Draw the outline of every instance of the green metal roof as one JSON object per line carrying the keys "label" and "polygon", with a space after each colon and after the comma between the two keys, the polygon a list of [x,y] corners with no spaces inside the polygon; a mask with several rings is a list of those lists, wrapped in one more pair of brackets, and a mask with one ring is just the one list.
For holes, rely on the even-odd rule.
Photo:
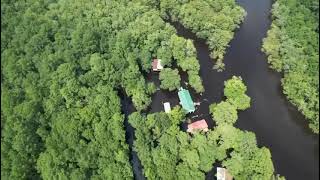
{"label": "green metal roof", "polygon": [[181,106],[182,104],[183,109],[187,111],[187,113],[193,112],[195,111],[195,107],[189,92],[188,90],[184,89],[181,87],[179,90],[178,94],[180,101]]}

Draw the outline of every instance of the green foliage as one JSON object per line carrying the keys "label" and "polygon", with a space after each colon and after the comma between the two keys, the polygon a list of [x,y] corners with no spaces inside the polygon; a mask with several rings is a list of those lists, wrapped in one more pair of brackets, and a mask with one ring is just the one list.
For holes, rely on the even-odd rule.
{"label": "green foliage", "polygon": [[245,15],[245,11],[241,7],[236,4],[234,0],[215,0],[193,1],[165,0],[160,0],[160,9],[162,17],[169,19],[169,18],[173,21],[179,21],[181,24],[190,29],[200,38],[205,39],[208,45],[211,52],[212,50],[211,57],[218,60],[214,68],[220,71],[224,70],[224,65],[222,61],[226,49],[229,43],[233,37],[233,32],[243,20]]}
{"label": "green foliage", "polygon": [[238,117],[237,114],[237,109],[242,110],[246,109],[250,107],[250,98],[246,94],[247,88],[240,77],[233,77],[225,82],[224,94],[228,99],[217,104],[211,104],[209,108],[212,115],[217,125],[217,126],[214,130],[217,136],[212,138],[220,140],[218,144],[222,151],[229,152],[228,158],[224,157],[222,163],[235,178],[236,179],[244,180],[249,179],[270,179],[273,177],[274,169],[269,150],[265,147],[259,148],[257,146],[256,138],[254,134],[250,132],[240,130],[232,126],[236,121]]}
{"label": "green foliage", "polygon": [[199,92],[204,92],[204,88],[202,84],[202,81],[198,74],[193,71],[188,71],[188,76],[190,84],[195,90],[196,92],[201,93]]}
{"label": "green foliage", "polygon": [[238,118],[237,111],[238,110],[244,110],[250,107],[250,102],[251,98],[245,94],[247,90],[247,88],[240,77],[233,76],[232,78],[226,81],[225,82],[224,94],[227,98],[226,101],[223,101],[218,104],[212,104],[209,106],[210,114],[211,112],[213,118],[218,125],[224,123],[231,124],[231,125],[235,123]]}
{"label": "green foliage", "polygon": [[232,79],[225,81],[224,86],[225,86],[224,90],[224,94],[228,99],[232,99],[246,93],[247,89],[243,82],[242,81],[241,77],[239,77],[233,76]]}
{"label": "green foliage", "polygon": [[222,60],[217,60],[214,66],[213,65],[213,69],[217,70],[219,72],[223,72],[221,71],[225,70],[225,65]]}
{"label": "green foliage", "polygon": [[173,35],[170,40],[170,46],[173,51],[173,57],[177,60],[177,64],[182,70],[187,72],[188,74],[188,79],[190,84],[195,90],[198,93],[204,92],[204,88],[202,84],[202,81],[199,75],[200,66],[198,61],[196,57],[196,50],[191,40],[186,40],[176,35]]}
{"label": "green foliage", "polygon": [[245,85],[242,81],[241,77],[239,77],[233,76],[232,78],[225,82],[224,94],[227,98],[227,101],[234,105],[237,109],[242,110],[244,110],[250,107],[250,102],[251,98],[245,94],[247,90],[247,89]]}
{"label": "green foliage", "polygon": [[256,180],[263,179],[269,179],[273,176],[274,168],[271,159],[271,155],[268,149],[264,148],[258,149],[257,149],[249,155],[245,154],[247,153],[242,151],[238,152],[235,151],[231,153],[231,158],[228,159],[223,162],[223,165],[227,167],[231,174],[236,178],[240,180],[252,179]]}
{"label": "green foliage", "polygon": [[[192,41],[175,35],[176,30],[159,16],[180,20],[187,27],[191,28],[199,37],[207,39],[210,48],[218,59],[222,59],[226,47],[233,35],[232,31],[242,20],[244,11],[231,0],[177,2],[163,0],[159,2],[145,0],[129,1],[77,1],[73,0],[61,1],[3,1],[1,9],[1,144],[1,178],[6,179],[132,179],[133,175],[129,160],[129,150],[125,140],[124,121],[118,92],[121,88],[130,97],[137,111],[129,116],[129,123],[136,129],[134,147],[143,165],[144,175],[150,179],[204,179],[205,173],[210,170],[214,162],[226,160],[226,164],[237,177],[266,177],[272,169],[270,165],[270,157],[266,151],[254,150],[256,143],[253,134],[240,135],[242,131],[223,123],[215,130],[202,134],[198,133],[193,135],[180,131],[179,125],[186,117],[180,107],[175,107],[169,114],[162,112],[145,116],[138,113],[148,107],[151,101],[150,95],[155,92],[155,85],[147,82],[143,75],[149,71],[152,57],[159,57],[169,68],[173,64],[171,60],[176,60],[179,67],[188,73],[190,85],[198,92],[204,91],[199,74],[199,65]],[[241,155],[246,161],[241,166],[250,165],[249,171],[235,169],[236,164],[228,163],[226,151],[234,149],[231,159]],[[177,88],[180,79],[176,70],[170,70],[175,76],[169,76],[164,70],[164,84]],[[230,107],[245,100],[227,101]],[[263,164],[256,164],[261,157]],[[175,77],[172,86],[170,77]],[[250,152],[248,156],[240,152]]]}
{"label": "green foliage", "polygon": [[271,155],[268,149],[264,147],[258,148],[255,136],[253,133],[239,130],[232,126],[227,124],[218,125],[215,130],[218,136],[221,136],[220,146],[222,149],[231,151],[230,154],[230,158],[223,159],[222,165],[226,167],[230,173],[234,176],[235,179],[245,180],[246,179],[269,179],[273,176],[274,170],[273,163],[272,165]]}
{"label": "green foliage", "polygon": [[97,90],[87,89],[86,99],[88,100],[88,104],[82,107],[71,107],[54,113],[54,117],[55,121],[52,121],[50,134],[45,139],[45,145],[46,149],[40,155],[37,162],[37,167],[41,174],[42,178],[47,179],[53,178],[72,179],[86,179],[90,177],[94,178],[104,178],[111,177],[116,179],[119,178],[131,179],[133,175],[129,164],[128,147],[125,143],[125,133],[123,127],[124,118],[120,111],[120,102],[116,92],[107,86],[98,86]]}
{"label": "green foliage", "polygon": [[234,124],[238,118],[237,111],[237,110],[233,105],[228,102],[220,102],[222,103],[210,105],[209,110],[210,108],[210,113],[212,114],[213,118],[218,125],[223,123]]}
{"label": "green foliage", "polygon": [[188,178],[193,179],[199,180],[201,179],[205,179],[205,174],[202,172],[194,168],[192,168],[186,164],[184,163],[179,164],[176,168],[177,172],[177,179],[179,180],[190,179]]}
{"label": "green foliage", "polygon": [[[274,171],[270,152],[266,147],[258,148],[256,138],[253,133],[241,130],[234,127],[230,124],[224,123],[219,124],[214,130],[209,130],[206,134],[196,133],[191,136],[187,133],[180,131],[178,127],[179,123],[171,123],[174,121],[168,121],[171,115],[161,112],[145,116],[138,113],[134,113],[129,116],[129,121],[135,129],[136,140],[134,142],[134,148],[142,162],[144,175],[148,178],[152,179],[156,179],[160,178],[165,179],[204,179],[204,173],[211,170],[213,163],[220,161],[236,179],[271,179],[273,175]],[[176,106],[174,110],[180,110]],[[182,118],[182,114],[178,115]]]}
{"label": "green foliage", "polygon": [[237,119],[237,107],[228,101],[237,99],[237,96],[244,96],[247,89],[240,77],[235,77],[225,82],[225,94],[228,98],[227,101],[220,102],[219,104],[213,104],[209,107],[217,126],[213,129],[205,133],[196,133],[191,135],[180,130],[179,123],[185,120],[185,114],[179,106],[173,108],[173,110],[169,113],[160,112],[147,115],[142,115],[137,112],[133,113],[129,116],[129,122],[135,129],[135,133],[134,150],[136,151],[143,166],[143,173],[149,179],[205,179],[205,173],[212,169],[212,165],[216,162],[222,162],[223,167],[226,167],[235,179],[271,179],[274,175],[274,169],[269,150],[265,147],[259,148],[254,133],[240,130],[233,126]]}
{"label": "green foliage", "polygon": [[250,107],[250,104],[251,98],[245,94],[241,95],[232,99],[228,99],[227,101],[234,105],[238,110],[244,110]]}
{"label": "green foliage", "polygon": [[[150,71],[150,65],[152,57],[158,57],[163,59],[164,64],[170,67],[177,54],[183,54],[182,60],[187,59],[193,67],[187,67],[188,72],[191,68],[194,73],[189,83],[199,91],[203,90],[199,74],[199,66],[192,41],[179,37],[179,41],[183,42],[182,46],[176,49],[172,48],[174,38],[177,38],[175,29],[161,18],[157,3],[145,0],[131,1],[77,1],[73,0],[61,1],[1,1],[1,133],[1,178],[7,179],[132,179],[132,173],[128,157],[128,148],[125,142],[123,123],[123,116],[120,109],[120,102],[117,91],[124,90],[125,94],[131,98],[135,108],[139,111],[146,109],[151,102],[151,96],[156,90],[155,85],[146,81],[144,75]],[[167,124],[180,122],[181,114],[179,110],[174,110]],[[158,139],[160,131],[167,126],[155,128],[153,137]],[[156,116],[152,119],[163,118]]]}
{"label": "green foliage", "polygon": [[280,28],[278,27],[273,23],[271,25],[271,29],[268,31],[267,36],[268,37],[263,40],[263,51],[268,53],[268,63],[270,64],[271,68],[279,72],[281,72],[283,68],[283,62],[279,60],[280,58],[280,50],[281,46],[280,37],[282,36]]}
{"label": "green foliage", "polygon": [[277,0],[273,5],[272,12],[273,20],[271,28],[268,32],[267,37],[263,41],[263,46],[262,51],[266,53],[271,68],[279,72],[284,72],[284,76],[282,80],[283,91],[289,101],[297,107],[305,116],[309,121],[309,125],[313,132],[319,133],[319,18],[319,2],[314,0],[305,1],[303,0]]}
{"label": "green foliage", "polygon": [[179,106],[177,106],[173,108],[168,115],[170,120],[172,121],[172,124],[177,125],[181,122],[185,120],[185,115],[186,115],[184,110]]}
{"label": "green foliage", "polygon": [[169,89],[167,90],[172,91],[178,89],[180,87],[180,83],[181,79],[179,75],[179,73],[177,69],[164,68],[160,73],[159,78],[161,81],[161,85],[159,86],[163,89]]}
{"label": "green foliage", "polygon": [[187,133],[179,130],[179,123],[185,119],[184,114],[180,107],[174,107],[172,111],[168,114],[163,112],[151,114],[147,116],[143,116],[137,113],[134,113],[129,116],[129,121],[136,130],[135,131],[136,140],[134,142],[134,148],[137,152],[144,168],[144,174],[147,178],[154,179],[160,178],[167,179],[175,179],[191,178],[201,179],[205,177],[203,171],[208,172],[212,167],[212,165],[216,158],[222,159],[224,152],[219,149],[216,142],[216,139],[212,138],[210,139],[203,134],[196,134],[193,138]]}

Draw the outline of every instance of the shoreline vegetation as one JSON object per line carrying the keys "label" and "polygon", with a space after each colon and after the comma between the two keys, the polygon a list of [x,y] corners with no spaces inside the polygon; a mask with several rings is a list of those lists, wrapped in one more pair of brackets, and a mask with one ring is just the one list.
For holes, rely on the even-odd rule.
{"label": "shoreline vegetation", "polygon": [[300,112],[309,120],[309,126],[314,133],[319,134],[319,2],[312,0],[276,0],[272,9],[272,20],[271,29],[268,31],[267,36],[263,41],[263,46],[262,50],[268,57],[268,62],[271,68],[276,71],[284,73],[281,83],[283,87],[283,92],[291,103],[297,107]]}
{"label": "shoreline vegetation", "polygon": [[144,76],[151,71],[151,63],[154,58],[161,58],[164,68],[160,73],[161,89],[172,91],[179,88],[181,77],[176,69],[180,69],[188,74],[188,83],[198,94],[205,91],[199,74],[200,66],[192,40],[177,36],[176,31],[166,20],[178,21],[184,26],[192,30],[198,37],[206,40],[211,52],[211,57],[217,60],[214,68],[220,71],[225,68],[222,60],[229,42],[233,37],[234,31],[244,19],[245,11],[232,0],[218,0],[186,1],[182,3],[176,0],[125,0],[95,1],[73,0],[40,1],[36,0],[20,1],[2,0],[1,6],[1,179],[133,179],[133,172],[129,160],[129,148],[125,138],[124,115],[121,111],[121,102],[118,94],[119,88],[131,99],[136,111],[129,116],[129,123],[136,129],[135,134],[134,149],[142,162],[144,175],[148,178],[189,179],[204,179],[204,175],[217,163],[227,168],[236,179],[258,179],[283,178],[275,174],[270,152],[266,147],[258,147],[254,133],[238,129],[233,126],[237,119],[237,113],[250,107],[251,98],[246,95],[246,87],[239,76],[225,82],[224,93],[226,100],[208,107],[216,124],[215,128],[206,133],[196,133],[192,135],[179,130],[179,124],[185,120],[185,113],[177,106],[168,114],[162,112],[150,114],[143,114],[151,102],[151,97],[157,89],[154,83],[148,83]]}
{"label": "shoreline vegetation", "polygon": [[[217,125],[213,128],[206,132],[196,132],[193,134],[181,131],[179,125],[186,120],[186,114],[180,106],[175,106],[170,113],[159,112],[146,115],[138,112],[132,113],[129,117],[129,122],[135,129],[134,151],[136,151],[143,167],[143,172],[147,179],[205,179],[205,174],[218,164],[225,166],[235,179],[271,179],[284,180],[285,178],[275,174],[270,152],[268,148],[264,147],[258,148],[255,134],[251,132],[241,130],[233,126],[238,118],[238,110],[244,110],[250,107],[250,98],[246,94],[247,89],[241,78],[234,76],[225,82],[225,86],[224,93],[226,100],[219,103],[210,105],[210,112]],[[209,177],[213,179],[217,177]]]}
{"label": "shoreline vegetation", "polygon": [[161,0],[160,6],[160,10],[161,14],[165,19],[169,19],[172,21],[177,21],[190,30],[195,33],[198,38],[205,39],[208,45],[211,52],[210,57],[216,61],[213,68],[219,71],[223,71],[225,68],[223,61],[224,56],[229,43],[232,39],[234,35],[234,30],[239,27],[240,23],[243,22],[244,18],[246,14],[245,10],[240,6],[236,4],[235,0],[214,0],[192,1],[165,0]]}

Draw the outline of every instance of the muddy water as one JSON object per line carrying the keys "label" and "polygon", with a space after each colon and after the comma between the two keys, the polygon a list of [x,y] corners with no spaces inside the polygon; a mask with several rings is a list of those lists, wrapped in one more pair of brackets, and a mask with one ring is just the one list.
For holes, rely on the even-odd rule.
{"label": "muddy water", "polygon": [[[319,179],[319,136],[312,134],[308,128],[307,121],[286,99],[282,92],[280,81],[282,75],[269,69],[265,55],[260,51],[262,42],[270,25],[270,11],[273,0],[238,0],[238,3],[247,11],[247,15],[244,21],[236,32],[234,38],[231,42],[224,59],[226,66],[226,70],[222,72],[218,72],[212,69],[213,65],[213,61],[209,56],[209,52],[208,47],[203,40],[199,39],[190,31],[178,24],[174,23],[179,35],[193,40],[197,51],[197,55],[200,62],[200,73],[205,89],[205,93],[201,96],[192,92],[193,100],[202,102],[195,112],[189,116],[192,120],[202,119],[205,118],[211,128],[215,125],[209,114],[208,105],[215,102],[219,102],[224,99],[223,94],[224,81],[231,78],[234,75],[241,76],[248,88],[248,94],[252,100],[250,109],[239,112],[239,118],[236,124],[238,128],[254,132],[256,135],[259,146],[265,146],[270,149],[276,172],[284,176],[289,180],[308,180]],[[163,111],[163,102],[170,102],[172,106],[179,104],[177,92],[157,91],[153,97],[150,112],[156,112]],[[148,76],[148,81],[154,81],[159,88],[158,73],[153,73]],[[212,177],[215,171],[211,171],[207,178]],[[138,166],[133,169],[141,168],[138,162]],[[189,87],[187,86],[182,83],[183,87]]]}

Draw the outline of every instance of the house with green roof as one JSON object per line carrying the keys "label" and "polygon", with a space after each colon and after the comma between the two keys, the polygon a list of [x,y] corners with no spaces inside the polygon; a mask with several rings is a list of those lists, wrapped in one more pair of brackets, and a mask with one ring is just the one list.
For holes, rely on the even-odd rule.
{"label": "house with green roof", "polygon": [[184,89],[181,87],[179,90],[178,95],[180,100],[180,104],[181,104],[183,109],[189,113],[190,113],[195,111],[195,107],[192,99],[190,94],[188,90]]}

